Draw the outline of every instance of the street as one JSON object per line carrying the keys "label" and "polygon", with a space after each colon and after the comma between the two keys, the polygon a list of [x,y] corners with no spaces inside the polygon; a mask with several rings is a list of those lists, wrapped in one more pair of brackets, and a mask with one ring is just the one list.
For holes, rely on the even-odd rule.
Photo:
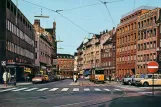
{"label": "street", "polygon": [[[132,91],[127,90],[122,88],[119,88],[117,84],[111,85],[107,83],[103,84],[105,85],[100,84],[92,85],[91,86],[85,85],[86,86],[76,84],[70,79],[65,79],[67,80],[63,80],[50,83],[42,84],[34,84],[26,86],[20,86],[13,88],[1,89],[0,92],[0,107],[50,107],[54,107],[58,106],[65,107],[77,107],[88,106],[95,107],[93,106],[100,107],[117,107],[121,104],[125,107],[129,106],[129,104],[133,107],[144,107],[148,105],[148,107],[155,107],[161,105],[160,96],[155,97],[147,96],[146,94],[142,94],[138,92]],[[92,83],[86,80],[78,80],[79,84],[83,82],[85,83],[85,82],[89,84]],[[149,105],[149,101],[151,104],[155,104],[156,106]],[[140,105],[135,105],[138,104]]]}

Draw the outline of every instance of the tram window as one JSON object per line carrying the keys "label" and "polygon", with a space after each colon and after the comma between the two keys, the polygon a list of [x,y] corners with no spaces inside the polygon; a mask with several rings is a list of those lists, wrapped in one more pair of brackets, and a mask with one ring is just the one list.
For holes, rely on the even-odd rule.
{"label": "tram window", "polygon": [[104,71],[102,70],[96,70],[95,73],[98,74],[104,74]]}

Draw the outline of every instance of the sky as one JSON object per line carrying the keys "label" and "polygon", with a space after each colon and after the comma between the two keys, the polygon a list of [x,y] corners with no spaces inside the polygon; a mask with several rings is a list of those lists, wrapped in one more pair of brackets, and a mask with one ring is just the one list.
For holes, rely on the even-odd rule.
{"label": "sky", "polygon": [[[109,2],[114,1],[118,1],[118,2],[107,3],[108,11],[105,6],[105,5],[101,4],[99,0],[24,0],[18,0],[18,7],[33,25],[35,19],[40,19],[41,22],[41,26],[45,28],[52,28],[53,26],[53,22],[56,21],[57,26],[56,30],[56,34],[57,40],[63,40],[63,42],[58,43],[58,48],[65,48],[63,49],[58,49],[58,53],[66,53],[74,55],[73,54],[78,50],[76,50],[80,44],[81,44],[85,37],[91,37],[93,36],[88,33],[93,33],[98,34],[104,30],[109,29],[107,30],[111,30],[113,27],[117,27],[117,23],[118,25],[122,16],[123,15],[143,5],[149,6],[160,7],[161,7],[161,0],[108,0],[101,0],[104,1]],[[37,18],[33,16],[40,15],[41,15],[41,7],[36,6],[32,4],[25,2],[26,1],[45,7],[49,8],[53,10],[65,10],[60,12],[63,16],[67,17],[71,22],[66,19],[58,14],[52,11],[42,8],[42,15],[47,16],[49,16],[49,18]],[[68,9],[84,6],[89,5],[92,4],[98,4],[82,8],[77,9],[67,10]],[[12,0],[15,4],[16,4],[16,0]],[[112,17],[112,20],[109,14],[109,11]],[[73,21],[76,25],[72,23]]]}

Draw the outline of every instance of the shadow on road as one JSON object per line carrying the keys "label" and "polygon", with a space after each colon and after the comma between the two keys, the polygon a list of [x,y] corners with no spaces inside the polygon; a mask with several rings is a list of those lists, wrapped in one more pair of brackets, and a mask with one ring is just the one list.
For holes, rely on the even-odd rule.
{"label": "shadow on road", "polygon": [[118,106],[125,107],[161,107],[161,96],[156,96],[158,97],[154,96],[156,97],[148,96],[134,96],[136,97],[132,96],[134,97],[124,97],[113,101],[107,106],[110,107],[120,107]]}

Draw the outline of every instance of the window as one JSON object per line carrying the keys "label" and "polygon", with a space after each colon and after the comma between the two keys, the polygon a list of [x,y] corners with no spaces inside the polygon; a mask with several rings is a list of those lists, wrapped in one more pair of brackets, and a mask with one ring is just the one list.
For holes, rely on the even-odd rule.
{"label": "window", "polygon": [[146,50],[146,43],[144,43],[144,50]]}
{"label": "window", "polygon": [[7,7],[10,11],[10,1],[8,0],[7,3]]}
{"label": "window", "polygon": [[156,28],[154,28],[154,36],[156,36]]}
{"label": "window", "polygon": [[9,26],[10,24],[10,31],[12,31],[12,23],[10,22]]}
{"label": "window", "polygon": [[149,49],[149,41],[147,44],[147,49]]}
{"label": "window", "polygon": [[143,21],[141,21],[141,27],[143,27]]}
{"label": "window", "polygon": [[14,25],[12,23],[12,33],[14,33]]}
{"label": "window", "polygon": [[154,41],[153,44],[153,48],[156,48],[156,41]]}
{"label": "window", "polygon": [[154,23],[156,23],[156,16],[154,16]]}
{"label": "window", "polygon": [[153,54],[153,58],[155,61],[156,57],[156,53]]}
{"label": "window", "polygon": [[147,25],[151,24],[149,23],[149,19],[147,19]]}
{"label": "window", "polygon": [[140,28],[140,21],[138,24],[138,28]]}
{"label": "window", "polygon": [[153,45],[151,41],[150,44],[150,49],[153,48]]}

